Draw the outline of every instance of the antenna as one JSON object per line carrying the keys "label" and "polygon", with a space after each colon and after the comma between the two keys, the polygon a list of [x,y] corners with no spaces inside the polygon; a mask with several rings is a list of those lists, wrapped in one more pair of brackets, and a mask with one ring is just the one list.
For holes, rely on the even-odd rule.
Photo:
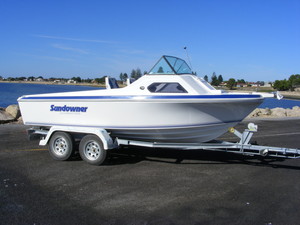
{"label": "antenna", "polygon": [[187,48],[185,45],[184,49],[186,53],[189,64],[190,64],[191,70],[193,70],[192,66],[188,52]]}

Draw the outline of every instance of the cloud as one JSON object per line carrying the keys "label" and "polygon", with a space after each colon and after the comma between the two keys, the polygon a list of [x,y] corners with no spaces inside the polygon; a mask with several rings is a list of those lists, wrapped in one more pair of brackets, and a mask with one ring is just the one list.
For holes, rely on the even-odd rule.
{"label": "cloud", "polygon": [[32,57],[40,59],[46,59],[60,61],[74,61],[74,59],[68,58],[57,57],[44,55],[29,54],[27,53],[17,53],[19,52],[15,53],[14,54],[27,57]]}
{"label": "cloud", "polygon": [[59,61],[75,61],[73,59],[67,58],[58,57],[46,56],[34,56],[37,57],[47,59]]}
{"label": "cloud", "polygon": [[46,35],[32,35],[35,37],[49,39],[64,40],[73,41],[84,42],[101,43],[111,44],[115,44],[118,42],[104,40],[90,39],[73,38],[67,37],[52,36]]}
{"label": "cloud", "polygon": [[63,50],[75,52],[83,54],[88,54],[90,53],[82,49],[74,48],[58,44],[53,44],[52,47]]}
{"label": "cloud", "polygon": [[131,49],[133,50],[124,49],[120,49],[119,52],[127,54],[143,54],[146,52],[143,50],[139,50]]}

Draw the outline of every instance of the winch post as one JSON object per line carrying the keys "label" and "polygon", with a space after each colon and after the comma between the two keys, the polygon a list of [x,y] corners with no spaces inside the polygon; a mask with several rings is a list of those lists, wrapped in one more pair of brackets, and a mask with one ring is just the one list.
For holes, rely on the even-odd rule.
{"label": "winch post", "polygon": [[241,133],[237,130],[233,128],[230,128],[229,131],[235,135],[239,138],[240,138],[240,140],[239,144],[244,145],[250,144],[249,143],[252,137],[254,132],[258,132],[257,131],[258,126],[253,123],[249,123],[248,125],[248,129],[245,129],[243,133]]}

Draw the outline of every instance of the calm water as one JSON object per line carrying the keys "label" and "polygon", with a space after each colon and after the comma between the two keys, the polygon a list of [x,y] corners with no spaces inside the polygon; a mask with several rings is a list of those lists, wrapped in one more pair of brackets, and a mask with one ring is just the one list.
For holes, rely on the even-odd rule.
{"label": "calm water", "polygon": [[270,98],[272,99],[265,99],[264,102],[257,108],[270,108],[270,109],[278,107],[283,108],[293,108],[295,106],[299,106],[300,108],[300,100],[292,100],[286,99],[278,100],[274,98]]}
{"label": "calm water", "polygon": [[[34,94],[51,93],[60,92],[78,91],[91,90],[96,90],[100,88],[96,87],[83,86],[67,85],[54,85],[34,84],[12,83],[0,83],[0,107],[6,107],[12,104],[17,104],[17,98],[23,95]],[[266,99],[258,108],[274,108],[278,107],[285,108],[291,108],[294,106],[300,106],[300,100],[290,100],[284,99],[279,101],[276,99]]]}
{"label": "calm water", "polygon": [[47,93],[64,92],[77,91],[92,90],[96,90],[100,88],[98,87],[81,86],[71,85],[53,85],[35,84],[13,83],[0,83],[0,107],[6,107],[12,104],[17,104],[17,100],[20,96],[24,95],[33,94],[40,94]]}

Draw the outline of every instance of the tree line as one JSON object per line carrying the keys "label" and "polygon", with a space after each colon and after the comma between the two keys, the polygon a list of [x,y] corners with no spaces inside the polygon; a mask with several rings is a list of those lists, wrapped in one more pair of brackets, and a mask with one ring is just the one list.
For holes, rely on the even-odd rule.
{"label": "tree line", "polygon": [[280,91],[288,91],[286,90],[294,91],[296,87],[300,86],[300,74],[292,74],[294,75],[290,75],[289,79],[280,80],[276,80],[273,85],[274,88]]}
{"label": "tree line", "polygon": [[[93,83],[104,84],[105,82],[105,77],[107,76],[102,76],[101,78],[89,79],[91,78],[83,79],[77,75],[77,77],[67,78],[60,78],[54,77],[48,78],[44,78],[41,76],[36,77],[32,76],[27,77],[23,76],[19,77],[9,77],[5,79],[1,76],[0,75],[0,80],[15,81],[45,81],[54,82],[56,81],[65,82],[65,83],[71,80],[77,83]],[[141,76],[147,74],[147,70],[142,73],[139,68],[135,69],[132,69],[130,76],[126,73],[120,73],[119,78],[120,82],[124,82],[129,78],[131,78],[135,80],[139,79]],[[217,76],[215,72],[214,72],[211,77],[211,81],[210,82],[208,81],[208,77],[206,74],[204,77],[205,80],[213,85],[214,86],[218,86],[223,82],[223,78],[221,74]],[[232,78],[227,82],[227,86],[230,90],[231,89],[236,85],[236,80]]]}
{"label": "tree line", "polygon": [[129,77],[127,73],[120,73],[119,78],[121,79],[119,80],[125,82],[128,78],[131,78],[135,80],[139,79],[141,76],[147,74],[147,71],[144,71],[143,75],[140,69],[141,68],[136,68],[138,69],[132,69],[130,76],[131,77]]}
{"label": "tree line", "polygon": [[[218,78],[216,74],[214,71],[211,77],[211,81],[210,84],[214,86],[218,86],[223,82],[223,78],[222,75],[219,75]],[[204,81],[205,79],[208,83],[209,81],[208,82],[208,77],[206,74],[204,77]]]}
{"label": "tree line", "polygon": [[[47,78],[43,78],[43,76],[33,77],[35,76],[24,77],[26,76],[14,77],[9,77],[5,79],[4,77],[0,76],[0,80],[11,81],[36,81],[40,80],[52,82],[58,80],[64,82],[66,82],[70,80],[74,81],[77,83],[93,83],[91,82],[97,83],[101,83],[101,84],[105,83],[105,77],[107,76],[103,76],[99,78],[91,79],[90,78],[84,79],[78,76],[76,77],[69,78],[53,77]],[[147,74],[147,71],[141,72],[140,68],[136,68],[138,69],[132,69],[132,70],[129,77],[127,73],[120,73],[119,78],[119,79],[121,82],[125,82],[128,78],[131,78],[135,80],[139,79],[142,75]]]}
{"label": "tree line", "polygon": [[[222,75],[221,74],[217,76],[215,72],[212,73],[214,74],[212,74],[210,82],[209,81],[208,76],[206,75],[204,76],[204,80],[210,83],[211,85],[215,86],[219,86],[224,80]],[[244,82],[246,81],[242,80],[244,79],[236,81],[234,78],[231,78],[227,81],[223,83],[227,83],[226,84],[226,87],[230,89],[231,91],[234,88],[239,81]]]}
{"label": "tree line", "polygon": [[[99,78],[91,79],[90,78],[84,79],[78,76],[70,78],[71,79],[65,78],[57,78],[53,77],[46,79],[41,76],[36,77],[32,76],[26,77],[25,76],[4,78],[0,75],[0,80],[15,81],[35,81],[40,80],[53,82],[58,80],[63,82],[67,82],[68,80],[72,80],[78,83],[96,83],[101,84],[105,83],[105,75]],[[288,79],[280,80],[276,80],[273,84],[273,88],[282,91],[291,90],[289,91],[294,91],[296,87],[300,87],[300,74],[292,74]],[[226,81],[225,82],[222,75],[217,75],[214,71],[210,79],[210,81],[207,75],[204,76],[204,80],[205,80],[214,86],[218,86],[223,83],[226,83],[226,86],[231,90],[236,87],[237,84],[243,84],[248,83],[244,79],[240,79],[236,80],[233,77]],[[126,73],[120,73],[119,78],[120,82],[125,82],[129,78],[135,79],[135,80],[139,79],[142,75],[147,74],[146,70],[143,74],[139,68],[131,70],[130,76]],[[258,81],[257,83],[262,86],[264,82]]]}

